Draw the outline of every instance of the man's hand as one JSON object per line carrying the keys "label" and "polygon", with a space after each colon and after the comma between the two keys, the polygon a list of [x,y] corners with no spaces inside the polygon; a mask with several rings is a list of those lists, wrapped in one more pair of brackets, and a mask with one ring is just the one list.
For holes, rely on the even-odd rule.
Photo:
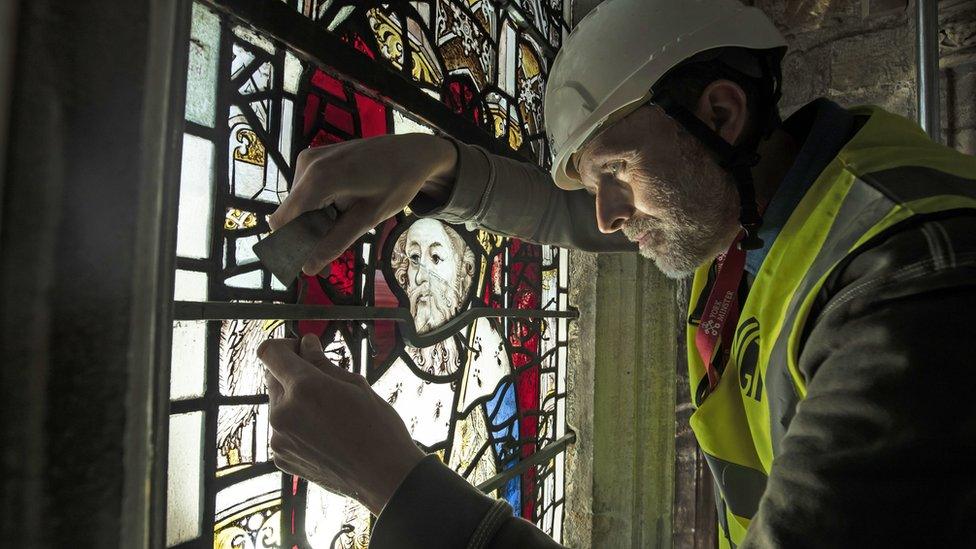
{"label": "man's hand", "polygon": [[414,443],[405,426],[393,408],[370,388],[364,377],[346,371],[332,364],[325,358],[320,342],[315,336],[307,335],[301,340],[268,340],[259,347],[258,355],[267,368],[266,378],[270,401],[271,446],[275,464],[286,473],[298,475],[327,489],[360,500],[375,516],[379,514],[403,479],[425,455]]}
{"label": "man's hand", "polygon": [[384,220],[398,214],[420,191],[445,201],[453,185],[457,153],[452,143],[442,138],[425,134],[407,134],[372,137],[304,150],[297,156],[294,185],[289,195],[268,221],[272,229],[277,229],[303,213],[320,209],[332,204],[341,212],[334,226],[315,249],[302,270],[307,274],[317,274],[361,236]]}

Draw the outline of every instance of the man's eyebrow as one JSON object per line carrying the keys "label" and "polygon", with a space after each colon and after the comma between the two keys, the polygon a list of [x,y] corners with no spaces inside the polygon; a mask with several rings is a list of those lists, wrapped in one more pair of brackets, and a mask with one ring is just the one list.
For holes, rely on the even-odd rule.
{"label": "man's eyebrow", "polygon": [[430,244],[430,248],[437,247],[441,247],[444,245],[440,242],[435,241]]}

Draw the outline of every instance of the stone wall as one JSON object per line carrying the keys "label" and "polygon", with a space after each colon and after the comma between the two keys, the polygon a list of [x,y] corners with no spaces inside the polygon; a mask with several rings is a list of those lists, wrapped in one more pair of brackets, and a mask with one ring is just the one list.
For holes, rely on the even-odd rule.
{"label": "stone wall", "polygon": [[[784,62],[784,96],[781,105],[783,114],[787,115],[815,97],[825,96],[845,105],[874,104],[913,119],[917,116],[915,41],[915,0],[756,0],[752,3],[772,17],[789,42],[791,49]],[[976,11],[976,0],[944,0],[939,2],[940,20],[940,54],[943,127],[943,138],[946,143],[970,154],[976,153]]]}
{"label": "stone wall", "polygon": [[566,499],[563,544],[572,548],[587,548],[592,546],[593,498],[593,408],[594,404],[596,288],[597,274],[597,255],[573,250],[570,254],[570,286],[569,303],[580,311],[580,320],[570,323],[567,381],[567,421],[569,428],[576,432],[576,442],[568,447],[566,465]]}

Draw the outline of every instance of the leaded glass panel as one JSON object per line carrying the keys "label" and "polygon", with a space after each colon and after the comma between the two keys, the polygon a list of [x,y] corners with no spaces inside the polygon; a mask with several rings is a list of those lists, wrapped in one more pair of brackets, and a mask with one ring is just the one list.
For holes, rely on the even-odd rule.
{"label": "leaded glass panel", "polygon": [[[278,471],[271,460],[266,389],[255,349],[265,339],[310,333],[318,334],[332,363],[362,375],[400,414],[416,442],[478,486],[564,437],[567,319],[505,317],[509,310],[568,311],[566,252],[400,213],[361,238],[323,273],[286,288],[258,263],[251,247],[269,233],[267,218],[289,192],[296,154],[304,148],[389,133],[440,133],[440,129],[342,79],[328,67],[314,65],[260,31],[202,4],[194,4],[188,69],[175,300],[187,302],[341,305],[408,308],[420,335],[450,325],[453,334],[424,348],[410,346],[394,321],[259,320],[236,318],[207,322],[182,318],[174,322],[171,397],[168,546],[228,548],[298,547],[303,548],[366,547],[373,519],[359,503]],[[293,0],[286,3],[359,52],[363,62],[406,74],[419,88],[512,149],[545,165],[549,158],[542,132],[541,97],[549,61],[536,41],[558,29],[546,47],[559,45],[561,2],[524,2],[504,9],[487,0],[451,0],[385,3]],[[486,489],[558,539],[561,533],[564,452]],[[473,308],[491,312],[459,325],[452,319]],[[533,38],[526,21],[539,23]]]}

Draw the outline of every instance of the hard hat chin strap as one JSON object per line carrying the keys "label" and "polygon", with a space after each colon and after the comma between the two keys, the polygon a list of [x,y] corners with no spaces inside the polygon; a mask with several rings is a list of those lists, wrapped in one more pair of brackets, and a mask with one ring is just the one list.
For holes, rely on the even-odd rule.
{"label": "hard hat chin strap", "polygon": [[745,233],[738,246],[744,250],[762,249],[763,241],[757,234],[762,225],[762,218],[758,210],[752,173],[752,168],[758,164],[760,157],[757,151],[761,133],[756,131],[756,136],[739,145],[731,145],[690,111],[665,95],[659,95],[650,102],[661,107],[666,113],[680,124],[693,136],[706,146],[715,156],[720,166],[731,174],[735,181],[740,200],[740,224]]}
{"label": "hard hat chin strap", "polygon": [[[782,72],[780,62],[786,48],[767,51],[758,56],[761,75],[760,81],[771,82],[771,86],[760,84],[758,88],[760,109],[755,118],[757,126],[746,139],[735,145],[730,144],[692,112],[670,97],[666,90],[653,90],[650,103],[658,105],[715,155],[719,165],[733,176],[740,199],[740,224],[745,233],[738,245],[741,250],[761,249],[764,243],[757,233],[763,224],[757,203],[752,170],[760,161],[758,150],[761,141],[770,137],[781,122],[777,106],[782,94]],[[751,78],[732,67],[728,68],[746,78]]]}

